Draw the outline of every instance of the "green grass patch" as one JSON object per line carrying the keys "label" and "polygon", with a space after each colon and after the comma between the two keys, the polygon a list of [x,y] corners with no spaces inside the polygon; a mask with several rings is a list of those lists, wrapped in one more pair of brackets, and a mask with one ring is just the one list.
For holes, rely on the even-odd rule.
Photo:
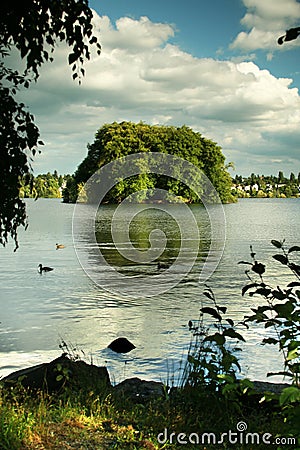
{"label": "green grass patch", "polygon": [[[111,392],[102,392],[100,396],[92,392],[81,394],[77,391],[69,391],[58,397],[39,393],[35,395],[20,390],[16,393],[2,390],[0,396],[0,448],[4,450],[63,449],[171,449],[183,448],[194,449],[233,448],[227,435],[220,444],[222,433],[236,432],[239,439],[246,439],[246,432],[258,434],[260,438],[266,433],[272,434],[272,440],[279,436],[292,437],[292,431],[287,420],[283,422],[278,403],[259,403],[258,397],[248,396],[239,399],[239,403],[227,401],[224,396],[199,387],[187,387],[183,389],[177,389],[169,395],[143,404],[134,403],[122,395]],[[255,448],[267,448],[262,442],[255,446],[237,442],[234,449]],[[247,431],[237,433],[237,424],[247,424]],[[298,444],[289,446],[285,444],[284,448],[297,448]],[[199,442],[195,442],[198,436]]]}

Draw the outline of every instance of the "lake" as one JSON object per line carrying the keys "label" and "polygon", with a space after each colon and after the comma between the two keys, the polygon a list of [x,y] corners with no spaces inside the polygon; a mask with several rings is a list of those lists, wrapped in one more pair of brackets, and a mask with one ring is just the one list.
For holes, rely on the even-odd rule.
{"label": "lake", "polygon": [[[199,281],[199,276],[208,255],[212,238],[208,214],[203,207],[195,205],[188,207],[198,225],[200,240],[195,253],[196,239],[189,227],[191,220],[187,217],[186,208],[179,205],[152,206],[128,205],[117,218],[111,230],[111,223],[116,207],[106,205],[100,208],[96,225],[96,240],[91,229],[73,223],[74,205],[64,204],[58,199],[27,199],[26,203],[29,217],[29,228],[19,232],[20,249],[13,253],[13,244],[1,249],[0,272],[1,276],[0,361],[0,377],[21,368],[47,361],[60,355],[60,344],[65,341],[70,351],[88,361],[107,366],[113,381],[118,382],[133,376],[167,382],[178,382],[191,338],[187,323],[198,318],[201,305],[208,305],[208,299],[202,294],[204,287]],[[224,205],[226,238],[223,254],[222,229],[218,235],[218,226],[224,228],[224,223],[216,224],[215,246],[210,256],[215,270],[206,282],[213,290],[220,305],[228,307],[228,316],[239,322],[261,298],[241,297],[241,289],[246,283],[245,266],[236,264],[242,260],[250,260],[249,247],[251,243],[259,261],[266,263],[268,278],[275,286],[291,279],[282,266],[271,258],[277,251],[270,243],[271,239],[286,240],[288,246],[300,244],[300,199],[240,199],[237,204]],[[261,346],[260,342],[268,331],[254,325],[250,330],[241,330],[246,340],[241,354],[242,376],[265,381],[267,371],[281,370],[281,358],[274,346]],[[117,336],[126,336],[137,348],[127,355],[115,354],[106,347]],[[149,256],[149,249],[159,255],[158,259],[171,265],[170,270],[159,270],[156,263]],[[55,268],[51,273],[39,274],[37,267],[39,263]],[[127,212],[132,219],[132,225],[127,234],[122,231]],[[180,228],[184,228],[184,252],[180,253]],[[82,213],[90,216],[91,206],[79,205]],[[56,242],[65,244],[65,249],[56,250]],[[181,259],[174,269],[171,268],[179,255]],[[132,254],[138,256],[130,260]],[[160,250],[166,244],[165,251]]]}

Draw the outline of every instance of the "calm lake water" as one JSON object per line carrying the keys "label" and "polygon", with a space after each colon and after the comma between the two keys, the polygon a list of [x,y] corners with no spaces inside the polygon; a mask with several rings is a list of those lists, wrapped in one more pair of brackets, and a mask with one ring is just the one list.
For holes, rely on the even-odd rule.
{"label": "calm lake water", "polygon": [[[179,271],[170,274],[173,285],[169,290],[150,297],[143,297],[143,283],[133,297],[114,291],[108,282],[109,290],[101,288],[111,275],[101,264],[99,248],[109,265],[115,266],[122,275],[142,280],[144,275],[153,276],[153,287],[159,271],[155,263],[131,262],[114,249],[110,223],[115,208],[108,206],[102,206],[96,228],[97,242],[96,247],[89,230],[77,228],[77,256],[74,246],[72,228],[74,205],[64,204],[58,199],[40,199],[36,202],[30,199],[28,203],[29,228],[19,233],[20,248],[14,253],[12,244],[1,250],[0,269],[1,282],[0,303],[1,307],[0,330],[0,376],[30,365],[50,360],[60,355],[59,345],[63,341],[84,359],[108,367],[112,380],[117,382],[132,376],[163,381],[178,380],[190,340],[188,321],[197,319],[202,302],[207,306],[208,300],[203,295],[203,285],[198,283],[199,272],[208,253],[211,236],[205,209],[197,205],[190,208],[199,226],[200,242],[195,264],[191,272],[182,279],[189,257],[189,243]],[[249,246],[252,244],[259,260],[266,263],[270,281],[276,286],[290,280],[282,265],[271,260],[276,250],[270,243],[271,239],[286,240],[288,246],[300,244],[300,199],[242,199],[236,204],[224,205],[226,221],[226,239],[224,252],[218,267],[207,282],[214,292],[220,304],[227,306],[229,317],[239,321],[260,299],[241,297],[241,290],[247,280],[244,273],[245,267],[236,263],[241,260],[249,260]],[[172,216],[185,214],[179,205],[169,206],[167,212],[153,208],[139,214],[138,205],[132,225],[129,237],[134,249],[142,251],[149,249],[149,234],[153,229],[162,228],[167,236],[167,247],[159,259],[172,263],[177,258],[180,245],[180,232]],[[281,369],[281,360],[276,347],[264,347],[259,344],[268,331],[254,325],[251,330],[242,332],[246,340],[241,355],[242,375],[254,379],[265,380],[267,372]],[[128,355],[116,355],[105,347],[118,336],[126,336],[137,348]],[[41,275],[36,270],[39,263],[54,267],[54,271]],[[123,235],[118,244],[124,249],[130,247]],[[122,216],[116,226],[117,234],[122,232]],[[56,242],[63,243],[66,248],[56,251]],[[189,221],[186,220],[186,233],[189,233]],[[92,280],[94,273],[97,278],[98,285]]]}

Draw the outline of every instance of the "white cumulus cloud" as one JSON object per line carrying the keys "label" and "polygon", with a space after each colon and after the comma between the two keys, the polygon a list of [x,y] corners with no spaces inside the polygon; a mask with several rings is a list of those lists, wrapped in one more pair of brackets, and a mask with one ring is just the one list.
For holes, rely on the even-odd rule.
{"label": "white cumulus cloud", "polygon": [[[292,80],[287,78],[276,78],[268,70],[261,70],[254,62],[237,62],[207,58],[197,58],[167,42],[174,32],[172,25],[151,22],[146,16],[139,19],[121,18],[114,24],[107,18],[94,14],[96,29],[103,48],[100,58],[95,56],[85,65],[86,75],[81,86],[72,80],[70,71],[66,70],[67,60],[67,51],[65,47],[59,48],[55,56],[55,62],[42,68],[39,81],[23,94],[23,99],[35,115],[46,145],[41,156],[37,157],[34,165],[37,171],[57,169],[61,172],[72,172],[85,156],[87,143],[93,141],[95,132],[105,123],[124,120],[141,121],[178,125],[186,124],[219,144],[229,160],[234,160],[238,172],[249,173],[249,166],[257,171],[272,172],[271,159],[276,160],[284,155],[287,169],[299,162],[299,148],[296,143],[299,138],[300,100],[298,90],[291,87]],[[257,2],[246,0],[253,5]]]}
{"label": "white cumulus cloud", "polygon": [[[300,14],[300,3],[295,0],[242,0],[248,11],[241,20],[241,23],[247,30],[240,32],[231,45],[231,49],[239,49],[245,51],[251,51],[259,49],[270,50],[287,50],[287,47],[278,47],[277,40],[279,36],[285,32],[285,30],[294,26],[299,26]],[[294,46],[300,45],[297,40],[289,45]]]}

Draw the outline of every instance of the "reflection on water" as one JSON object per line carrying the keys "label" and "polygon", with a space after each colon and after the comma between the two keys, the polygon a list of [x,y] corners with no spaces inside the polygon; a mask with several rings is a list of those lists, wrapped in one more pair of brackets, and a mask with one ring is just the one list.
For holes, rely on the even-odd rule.
{"label": "reflection on water", "polygon": [[[191,208],[185,205],[145,205],[130,204],[120,207],[101,206],[99,210],[83,205],[77,205],[74,223],[74,239],[76,252],[79,260],[86,273],[94,282],[111,293],[122,297],[135,298],[156,296],[168,292],[182,281],[186,282],[189,277],[195,282],[201,277],[206,280],[218,264],[222,254],[225,242],[224,231],[224,213],[221,207],[221,216],[216,207],[210,207],[208,213],[204,207]],[[87,214],[87,210],[94,219],[96,227],[91,226],[91,221]],[[215,219],[211,228],[209,215]]]}
{"label": "reflection on water", "polygon": [[[197,319],[202,302],[208,304],[198,283],[199,271],[209,249],[210,237],[208,218],[203,208],[196,206],[191,207],[199,225],[200,237],[196,262],[191,272],[177,285],[165,293],[149,298],[138,297],[132,298],[112,294],[96,285],[82,269],[74,250],[72,235],[73,205],[62,204],[59,200],[40,199],[36,202],[28,199],[29,230],[20,233],[20,249],[14,254],[12,244],[1,250],[0,270],[1,282],[0,303],[1,307],[0,330],[0,374],[4,375],[16,369],[49,360],[59,355],[59,344],[62,338],[88,360],[92,358],[95,363],[107,365],[114,380],[119,381],[125,377],[138,376],[148,379],[166,380],[180,375],[180,365],[186,354],[190,337],[187,325],[188,321]],[[225,250],[220,264],[208,283],[213,289],[220,304],[227,306],[230,317],[239,321],[259,299],[240,296],[241,287],[245,284],[244,267],[236,265],[239,260],[249,260],[249,244],[253,245],[259,259],[263,259],[275,285],[289,279],[282,271],[284,266],[272,262],[273,247],[269,244],[271,239],[286,239],[289,246],[299,244],[299,199],[245,199],[236,204],[224,206],[227,221]],[[115,265],[123,274],[142,276],[146,273],[155,276],[157,272],[156,262],[147,264],[133,263],[118,254],[113,244],[110,223],[114,210],[110,205],[101,208],[96,227],[97,247],[90,238],[91,229],[82,233],[82,244],[87,264],[99,271],[99,248],[110,263]],[[169,245],[159,258],[164,261],[174,261],[178,255],[180,244],[179,230],[170,215],[154,209],[142,214],[136,213],[130,229],[131,245],[143,253],[156,245],[155,238],[150,242],[149,237],[153,228],[163,229]],[[268,331],[254,325],[249,331],[242,331],[248,343],[243,345],[242,364],[243,374],[252,378],[265,379],[266,371],[279,369],[279,355],[274,347],[263,347],[258,344]],[[137,348],[128,355],[116,355],[105,347],[118,336],[126,336]],[[54,271],[40,276],[37,269],[39,263],[54,267]],[[67,248],[56,250],[55,242],[62,242]],[[128,241],[123,241],[124,249],[128,248]],[[121,222],[116,224],[116,228],[123,226]],[[84,206],[89,215],[89,206]]]}
{"label": "reflection on water", "polygon": [[[99,208],[96,232],[96,238],[103,254],[108,263],[116,266],[122,268],[132,264],[132,257],[126,258],[122,253],[133,246],[133,251],[138,250],[133,254],[139,254],[143,255],[144,252],[148,251],[152,244],[154,250],[160,249],[160,241],[159,236],[151,240],[149,238],[153,230],[160,230],[166,238],[167,244],[162,254],[160,259],[170,261],[175,259],[178,255],[181,242],[180,230],[174,218],[162,211],[152,208],[145,211],[139,211],[139,205],[132,205],[133,208],[137,210],[130,224],[129,231],[129,241],[126,234],[122,240],[123,228],[123,224],[127,222],[127,217],[123,215],[118,221],[115,227],[115,232],[120,236],[118,240],[118,249],[116,248],[112,234],[111,222],[114,210],[111,208],[103,207]],[[143,270],[147,270],[150,268],[137,260],[136,268],[140,265]]]}

